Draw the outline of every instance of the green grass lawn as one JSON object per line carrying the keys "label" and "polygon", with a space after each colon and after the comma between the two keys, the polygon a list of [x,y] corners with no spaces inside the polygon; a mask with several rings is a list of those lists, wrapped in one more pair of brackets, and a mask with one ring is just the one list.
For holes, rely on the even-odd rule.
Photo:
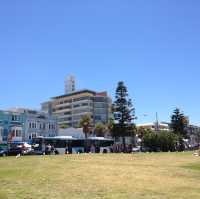
{"label": "green grass lawn", "polygon": [[93,199],[97,198],[112,199],[194,199],[200,199],[200,158],[192,156],[192,153],[154,153],[150,154],[133,154],[129,155],[125,154],[86,155],[52,156],[22,157],[18,159],[12,157],[0,158],[0,199],[76,199]]}

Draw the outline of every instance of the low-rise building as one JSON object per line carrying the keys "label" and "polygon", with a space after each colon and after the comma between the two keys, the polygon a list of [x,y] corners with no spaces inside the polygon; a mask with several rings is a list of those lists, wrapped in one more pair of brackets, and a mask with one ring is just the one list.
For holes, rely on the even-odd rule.
{"label": "low-rise building", "polygon": [[0,114],[0,142],[6,142],[10,139],[12,139],[14,141],[21,141],[23,140],[24,132],[24,128],[25,118],[23,113],[20,113],[12,111],[2,111],[1,109]]}
{"label": "low-rise building", "polygon": [[170,129],[170,125],[168,123],[164,122],[160,122],[156,123],[158,122],[155,122],[151,123],[147,123],[141,124],[137,124],[137,128],[141,128],[148,129],[154,131],[158,130],[161,131],[169,131]]}
{"label": "low-rise building", "polygon": [[8,111],[0,111],[0,142],[15,141],[31,141],[31,139],[38,136],[42,136],[46,137],[51,136],[56,136],[57,134],[58,129],[57,124],[57,120],[55,117],[45,113],[38,111],[20,108],[13,108],[15,109],[11,109]]}

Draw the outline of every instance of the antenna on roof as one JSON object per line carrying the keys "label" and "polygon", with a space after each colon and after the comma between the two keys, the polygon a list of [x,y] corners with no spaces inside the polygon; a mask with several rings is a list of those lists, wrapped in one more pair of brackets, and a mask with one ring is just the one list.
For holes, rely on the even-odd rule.
{"label": "antenna on roof", "polygon": [[75,91],[75,77],[71,75],[68,75],[65,79],[65,94],[67,94],[71,93]]}

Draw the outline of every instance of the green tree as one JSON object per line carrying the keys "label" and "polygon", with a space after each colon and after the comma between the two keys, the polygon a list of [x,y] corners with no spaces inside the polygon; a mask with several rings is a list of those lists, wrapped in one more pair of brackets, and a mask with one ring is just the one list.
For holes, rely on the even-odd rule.
{"label": "green tree", "polygon": [[106,126],[102,123],[100,122],[96,124],[94,130],[95,135],[99,137],[104,137],[106,132]]}
{"label": "green tree", "polygon": [[142,139],[146,134],[152,133],[151,129],[147,129],[143,127],[139,127],[138,129],[137,127],[137,133],[138,137]]}
{"label": "green tree", "polygon": [[87,115],[84,115],[81,117],[80,122],[79,121],[81,127],[83,128],[83,132],[85,136],[85,152],[88,152],[88,136],[91,131],[90,132],[91,125],[92,127],[91,123],[92,125],[91,116],[89,114],[85,114]]}
{"label": "green tree", "polygon": [[153,151],[156,152],[161,151],[165,152],[172,151],[172,152],[177,150],[178,136],[172,132],[162,131],[158,131],[160,132],[152,132],[144,135],[143,139],[142,140],[142,146],[147,148],[149,151]]}
{"label": "green tree", "polygon": [[114,125],[114,119],[113,118],[109,118],[108,122],[106,126],[107,126],[107,130],[109,131],[110,135],[113,135]]}
{"label": "green tree", "polygon": [[128,91],[126,85],[125,87],[124,82],[120,81],[118,84],[116,91],[114,104],[113,105],[113,111],[115,119],[115,122],[113,126],[113,132],[112,132],[114,137],[121,137],[123,138],[123,142],[124,148],[125,150],[125,145],[126,145],[125,141],[125,137],[128,136],[133,136],[134,134],[134,126],[135,126],[133,122],[135,118],[135,110],[133,107],[132,102],[128,95]]}
{"label": "green tree", "polygon": [[69,126],[66,124],[61,124],[60,123],[59,128],[64,129],[68,128]]}
{"label": "green tree", "polygon": [[174,133],[185,138],[187,137],[187,132],[186,127],[187,127],[189,122],[187,117],[179,110],[181,109],[176,108],[173,113],[171,117],[171,128]]}

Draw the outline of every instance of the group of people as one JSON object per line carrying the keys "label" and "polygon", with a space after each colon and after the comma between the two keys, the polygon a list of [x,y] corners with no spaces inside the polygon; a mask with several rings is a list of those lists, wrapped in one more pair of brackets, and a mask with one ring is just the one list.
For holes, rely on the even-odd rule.
{"label": "group of people", "polygon": [[45,155],[54,155],[52,154],[58,155],[59,153],[54,147],[53,145],[47,144],[49,145],[45,145],[43,148],[43,151]]}
{"label": "group of people", "polygon": [[111,148],[111,152],[116,153],[123,153],[121,152],[126,153],[131,153],[132,151],[133,146],[131,144],[127,145],[119,144],[114,144]]}

